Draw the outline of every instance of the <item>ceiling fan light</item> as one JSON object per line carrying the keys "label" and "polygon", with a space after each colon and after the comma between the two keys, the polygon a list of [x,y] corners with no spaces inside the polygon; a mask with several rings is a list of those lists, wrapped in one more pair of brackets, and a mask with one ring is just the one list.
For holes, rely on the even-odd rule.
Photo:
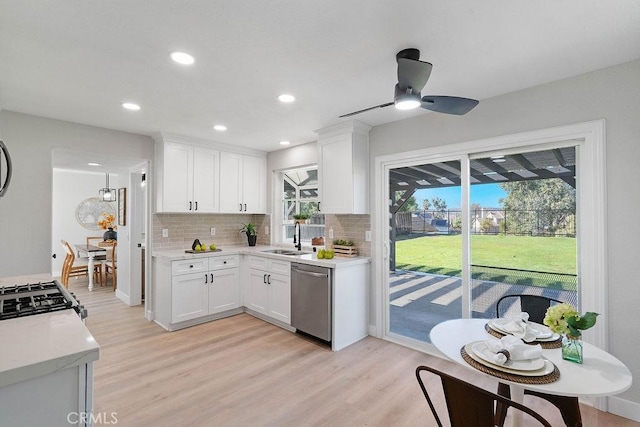
{"label": "ceiling fan light", "polygon": [[421,105],[421,102],[415,99],[407,98],[406,99],[402,99],[397,101],[395,104],[395,108],[401,110],[409,110],[417,108]]}

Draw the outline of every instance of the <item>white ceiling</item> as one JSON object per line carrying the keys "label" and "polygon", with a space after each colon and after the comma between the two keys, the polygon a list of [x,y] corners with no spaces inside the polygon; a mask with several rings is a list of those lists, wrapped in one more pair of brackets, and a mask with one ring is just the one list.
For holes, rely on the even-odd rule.
{"label": "white ceiling", "polygon": [[[433,71],[422,95],[450,95],[482,99],[640,58],[640,0],[569,0],[549,1],[513,0],[453,1],[431,0],[300,0],[278,1],[250,0],[115,0],[103,1],[57,0],[0,1],[0,105],[2,109],[143,134],[166,132],[268,151],[280,149],[278,141],[285,139],[297,144],[316,140],[314,130],[340,122],[338,115],[392,101],[396,74],[395,52],[414,46],[422,51],[421,59],[433,63]],[[390,107],[355,116],[371,126],[430,112],[424,110],[401,112]],[[182,50],[195,55],[196,63],[187,68],[169,60],[169,51]],[[298,97],[294,104],[280,104],[275,97],[286,92]],[[141,104],[140,112],[125,111],[119,105],[126,100]],[[229,129],[222,134],[211,129],[214,123],[224,123]]]}

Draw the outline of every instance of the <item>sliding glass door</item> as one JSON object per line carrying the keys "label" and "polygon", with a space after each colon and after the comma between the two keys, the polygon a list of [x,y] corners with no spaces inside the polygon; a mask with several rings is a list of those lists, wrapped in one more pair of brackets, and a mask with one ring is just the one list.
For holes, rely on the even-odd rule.
{"label": "sliding glass door", "polygon": [[496,314],[496,303],[503,295],[524,293],[549,296],[578,306],[578,285],[576,216],[576,146],[569,142],[477,153],[469,152],[454,160],[399,163],[388,168],[387,185],[389,198],[388,227],[389,249],[387,282],[384,289],[388,334],[429,344],[430,328],[443,321],[463,317],[493,318]]}

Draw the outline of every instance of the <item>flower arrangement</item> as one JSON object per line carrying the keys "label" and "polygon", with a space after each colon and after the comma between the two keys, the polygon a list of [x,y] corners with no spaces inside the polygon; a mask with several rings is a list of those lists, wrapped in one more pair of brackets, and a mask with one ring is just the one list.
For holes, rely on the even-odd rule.
{"label": "flower arrangement", "polygon": [[102,229],[108,229],[110,228],[115,229],[116,227],[114,224],[115,220],[115,216],[113,214],[105,212],[102,212],[100,219],[97,223]]}
{"label": "flower arrangement", "polygon": [[543,323],[556,333],[573,337],[581,337],[581,331],[588,329],[595,325],[598,313],[588,312],[581,316],[579,314],[574,307],[566,303],[556,305],[552,306],[547,309]]}

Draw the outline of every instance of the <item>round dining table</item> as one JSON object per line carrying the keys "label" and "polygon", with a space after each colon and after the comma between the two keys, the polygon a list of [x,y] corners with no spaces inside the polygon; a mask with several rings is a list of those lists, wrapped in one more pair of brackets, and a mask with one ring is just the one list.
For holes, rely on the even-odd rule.
{"label": "round dining table", "polygon": [[[560,375],[558,379],[552,382],[544,384],[524,384],[516,381],[500,378],[500,382],[511,385],[512,400],[522,403],[525,389],[556,395],[580,397],[594,397],[614,395],[628,390],[632,383],[632,375],[629,369],[618,359],[609,353],[587,342],[583,342],[584,359],[582,364],[563,360],[560,348],[542,349],[542,356],[550,361],[558,368]],[[483,341],[493,338],[485,329],[488,319],[454,319],[437,324],[430,332],[430,338],[433,345],[448,358],[454,362],[476,372],[491,376],[492,374],[478,370],[465,361],[461,353],[461,348],[472,342]],[[521,412],[518,416],[513,417],[513,426],[519,426],[522,422]]]}

